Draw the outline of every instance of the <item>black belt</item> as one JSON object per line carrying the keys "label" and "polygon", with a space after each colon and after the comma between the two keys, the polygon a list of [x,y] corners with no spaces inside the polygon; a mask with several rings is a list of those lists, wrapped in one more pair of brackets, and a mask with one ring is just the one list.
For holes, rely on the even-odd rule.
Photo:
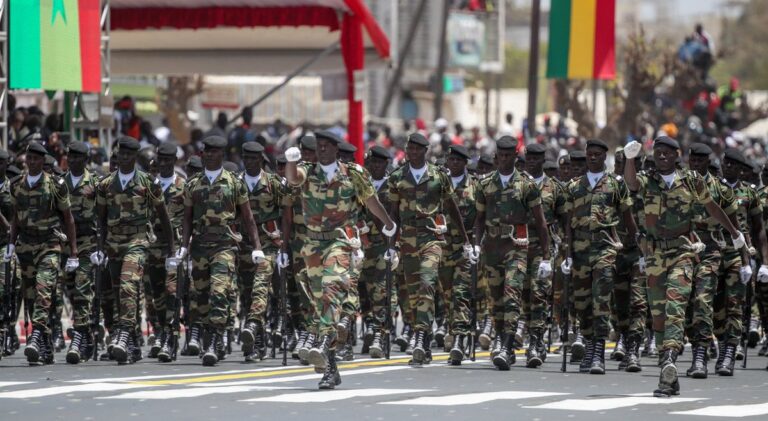
{"label": "black belt", "polygon": [[137,234],[146,233],[147,229],[146,224],[141,224],[143,225],[113,226],[108,228],[109,233],[117,235],[130,235]]}

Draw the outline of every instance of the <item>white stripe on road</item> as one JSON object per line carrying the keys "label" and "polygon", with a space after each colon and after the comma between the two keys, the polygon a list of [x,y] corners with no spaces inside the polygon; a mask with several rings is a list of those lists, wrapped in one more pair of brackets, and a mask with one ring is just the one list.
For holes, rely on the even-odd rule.
{"label": "white stripe on road", "polygon": [[19,381],[21,382],[15,381],[0,381],[0,388],[19,385],[30,384],[34,382]]}
{"label": "white stripe on road", "polygon": [[636,397],[623,397],[592,399],[569,399],[536,406],[523,406],[523,408],[540,409],[551,409],[581,411],[601,411],[629,407],[646,404],[657,405],[663,405],[704,400],[708,398],[672,398]]}
{"label": "white stripe on road", "polygon": [[0,393],[0,398],[26,399],[80,392],[104,392],[142,388],[153,387],[152,385],[132,384],[108,383],[89,383],[91,384],[59,386],[46,388],[41,388],[21,390]]}
{"label": "white stripe on road", "polygon": [[421,405],[444,406],[469,405],[482,403],[497,400],[515,400],[554,396],[567,395],[571,393],[541,392],[501,391],[503,392],[489,392],[465,394],[443,396],[427,397],[422,397],[400,401],[384,402],[380,404],[393,405]]}
{"label": "white stripe on road", "polygon": [[737,418],[762,415],[768,414],[768,403],[761,403],[763,404],[739,405],[733,405],[711,406],[689,411],[670,412],[670,414],[679,415],[690,415]]}
{"label": "white stripe on road", "polygon": [[431,391],[422,389],[374,389],[333,390],[335,391],[319,391],[303,393],[286,394],[268,397],[243,400],[240,402],[273,402],[296,403],[324,403],[358,397],[364,397],[385,396],[399,394],[417,393]]}
{"label": "white stripe on road", "polygon": [[[312,374],[284,377],[228,382],[205,382],[190,384],[193,386],[214,387],[223,386],[233,386],[254,385],[265,384],[282,383],[309,380],[317,380],[321,378],[322,374],[313,373]],[[387,366],[383,367],[379,367],[353,370],[341,371],[342,377],[361,374],[370,374],[387,372],[408,369],[408,366]]]}
{"label": "white stripe on road", "polygon": [[160,391],[155,390],[132,392],[113,396],[101,397],[95,399],[125,399],[148,400],[157,400],[181,398],[190,398],[216,394],[222,394],[239,393],[257,391],[267,391],[297,389],[290,387],[270,387],[248,386],[232,386],[228,387],[192,388],[189,387],[181,389],[164,389]]}

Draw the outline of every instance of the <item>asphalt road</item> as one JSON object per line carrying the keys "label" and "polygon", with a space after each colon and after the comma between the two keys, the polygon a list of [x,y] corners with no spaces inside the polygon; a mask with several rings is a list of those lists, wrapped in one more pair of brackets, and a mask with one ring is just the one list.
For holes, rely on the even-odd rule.
{"label": "asphalt road", "polygon": [[[140,418],[162,421],[171,418],[184,420],[245,419],[300,420],[323,420],[490,419],[546,420],[551,419],[620,420],[678,419],[691,421],[715,417],[750,417],[763,420],[768,418],[768,358],[758,357],[753,349],[746,369],[739,368],[733,378],[713,376],[705,380],[681,379],[682,394],[674,398],[652,398],[652,392],[657,383],[658,370],[650,358],[645,358],[643,372],[632,374],[617,371],[617,362],[610,362],[607,374],[602,376],[578,374],[576,365],[569,365],[567,373],[560,373],[561,356],[552,354],[539,369],[526,369],[519,361],[508,373],[494,370],[486,353],[478,353],[478,360],[455,367],[446,366],[444,354],[435,354],[435,361],[430,365],[418,368],[407,366],[408,356],[396,352],[391,360],[373,360],[357,355],[357,361],[340,364],[343,383],[334,391],[316,391],[320,375],[290,359],[288,367],[282,367],[279,359],[246,364],[238,351],[214,367],[202,367],[198,357],[182,357],[174,363],[162,364],[147,358],[133,365],[120,366],[112,362],[89,362],[76,366],[66,365],[63,354],[57,354],[57,364],[43,367],[28,367],[21,351],[0,361],[0,420],[127,420]],[[683,374],[690,362],[690,353],[689,349],[678,363]]]}

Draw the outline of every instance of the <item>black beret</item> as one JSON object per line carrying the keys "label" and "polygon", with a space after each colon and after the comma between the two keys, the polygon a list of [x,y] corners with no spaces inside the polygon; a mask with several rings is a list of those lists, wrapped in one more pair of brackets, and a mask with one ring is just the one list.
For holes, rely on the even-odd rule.
{"label": "black beret", "polygon": [[120,149],[124,149],[128,150],[137,151],[139,150],[140,146],[139,142],[135,139],[131,137],[127,136],[123,136],[118,139],[118,146]]}
{"label": "black beret", "polygon": [[597,139],[591,139],[587,141],[586,146],[587,148],[592,147],[597,147],[602,149],[607,152],[609,148],[607,144],[601,140]]}
{"label": "black beret", "polygon": [[170,142],[164,142],[159,145],[157,149],[157,156],[171,156],[175,158],[177,153],[177,144]]}
{"label": "black beret", "polygon": [[264,148],[260,143],[253,141],[248,141],[250,142],[245,142],[242,146],[242,150],[245,154],[245,152],[257,154],[260,154],[264,152]]}
{"label": "black beret", "polygon": [[57,165],[57,161],[56,160],[53,156],[49,155],[45,155],[45,164],[48,165],[54,166]]}
{"label": "black beret", "polygon": [[299,140],[300,149],[305,149],[311,151],[316,151],[317,146],[316,139],[314,135],[305,135]]}
{"label": "black beret", "polygon": [[212,148],[225,148],[227,145],[227,140],[220,136],[210,136],[206,138],[202,142],[205,147]]}
{"label": "black beret", "polygon": [[457,155],[463,158],[468,160],[470,158],[470,154],[468,150],[465,146],[461,145],[452,145],[449,149],[449,153]]}
{"label": "black beret", "polygon": [[36,153],[42,155],[46,155],[47,151],[44,146],[43,146],[38,142],[33,140],[28,143],[28,145],[26,151],[28,153],[33,152],[31,153]]}
{"label": "black beret", "polygon": [[478,161],[478,163],[483,163],[487,165],[494,165],[494,161],[492,156],[484,154],[485,155],[481,155]]}
{"label": "black beret", "polygon": [[284,154],[280,154],[276,156],[275,160],[277,164],[286,164],[287,162],[287,160]]}
{"label": "black beret", "polygon": [[10,157],[9,153],[5,150],[0,149],[0,160],[6,160],[10,158]]}
{"label": "black beret", "polygon": [[746,158],[738,149],[732,148],[725,149],[724,158],[737,162],[737,163],[742,164],[751,168],[752,165]]}
{"label": "black beret", "polygon": [[545,153],[547,148],[543,144],[537,143],[532,143],[526,147],[526,154],[543,154]]}
{"label": "black beret", "polygon": [[80,141],[73,141],[69,144],[68,149],[68,153],[76,153],[86,155],[88,154],[90,149],[88,144],[84,142]]}
{"label": "black beret", "polygon": [[708,167],[711,169],[718,170],[718,172],[721,168],[720,160],[714,159],[712,160],[711,160]]}
{"label": "black beret", "polygon": [[326,130],[316,131],[315,136],[317,140],[324,139],[329,141],[335,144],[335,145],[339,145],[342,141],[337,135],[329,131]]}
{"label": "black beret", "polygon": [[546,160],[543,165],[543,169],[546,170],[554,170],[559,169],[558,163],[554,161],[548,160]]}
{"label": "black beret", "polygon": [[558,161],[559,165],[569,164],[570,162],[570,156],[568,155],[563,155],[565,156],[561,156]]}
{"label": "black beret", "polygon": [[193,168],[202,169],[203,167],[202,162],[200,157],[196,155],[190,157],[188,162],[187,164],[188,166]]}
{"label": "black beret", "polygon": [[412,133],[408,138],[408,143],[413,143],[420,146],[424,147],[428,147],[429,146],[429,142],[428,141],[422,134],[418,133]]}
{"label": "black beret", "polygon": [[357,147],[347,142],[341,142],[337,145],[339,145],[339,151],[349,153],[353,153],[357,151]]}
{"label": "black beret", "polygon": [[664,145],[672,148],[676,150],[680,149],[679,143],[675,140],[667,136],[660,136],[654,140],[654,148],[658,145]]}
{"label": "black beret", "polygon": [[690,155],[699,155],[708,156],[712,153],[712,149],[710,147],[703,143],[697,143],[699,142],[691,144],[689,152]]}
{"label": "black beret", "polygon": [[514,137],[506,135],[501,137],[496,141],[497,149],[516,149],[517,145],[517,141]]}
{"label": "black beret", "polygon": [[392,158],[390,153],[386,148],[379,146],[374,146],[369,149],[367,156],[369,157],[373,157],[388,160]]}
{"label": "black beret", "polygon": [[574,150],[569,153],[570,161],[586,160],[586,155],[585,151],[578,150]]}
{"label": "black beret", "polygon": [[19,168],[14,165],[9,165],[6,170],[6,174],[10,176],[17,176],[21,174],[22,172]]}
{"label": "black beret", "polygon": [[239,166],[235,163],[231,161],[224,161],[223,164],[223,168],[228,171],[234,173],[238,173],[240,170]]}

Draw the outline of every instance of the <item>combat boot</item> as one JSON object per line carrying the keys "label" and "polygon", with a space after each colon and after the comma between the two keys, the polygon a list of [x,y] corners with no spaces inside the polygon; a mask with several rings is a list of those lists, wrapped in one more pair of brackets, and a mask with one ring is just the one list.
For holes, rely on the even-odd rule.
{"label": "combat boot", "polygon": [[132,333],[125,329],[117,329],[114,345],[113,343],[111,354],[113,359],[117,361],[120,365],[126,363],[129,357],[129,349],[128,345],[129,339]]}
{"label": "combat boot", "polygon": [[316,335],[313,333],[308,333],[306,339],[302,345],[298,352],[299,360],[302,365],[309,365],[309,353],[311,349],[314,345],[316,340]]}
{"label": "combat boot", "polygon": [[169,329],[165,329],[162,333],[162,343],[160,351],[158,353],[158,361],[164,363],[168,363],[173,361],[174,348],[178,347],[178,336],[173,332]]}
{"label": "combat boot", "polygon": [[26,357],[29,364],[36,364],[39,362],[41,354],[43,351],[43,334],[41,328],[35,327],[27,342],[26,347],[24,353]]}
{"label": "combat boot", "polygon": [[490,348],[491,350],[490,354],[491,358],[492,358],[499,354],[501,350],[503,339],[501,334],[497,334],[493,340]]}
{"label": "combat boot", "polygon": [[[445,344],[446,327],[444,320],[438,320],[437,327],[435,331],[434,336],[435,341],[438,348],[444,348]],[[427,347],[430,347],[430,344],[426,344]]]}
{"label": "combat boot", "polygon": [[299,359],[299,351],[304,345],[307,339],[308,332],[300,327],[297,331],[297,338],[296,343],[294,347],[291,352],[292,359]]}
{"label": "combat boot", "polygon": [[515,335],[510,333],[505,333],[500,341],[501,343],[498,355],[494,356],[492,359],[493,364],[501,371],[508,371],[515,362],[516,359],[514,349]]}
{"label": "combat boot", "polygon": [[762,344],[758,352],[759,357],[760,356],[766,356],[768,353],[768,337],[763,337]]}
{"label": "combat boot", "polygon": [[67,363],[72,364],[79,364],[83,358],[85,354],[85,347],[86,337],[88,333],[78,329],[72,331],[72,337],[69,348],[66,355],[66,359]]}
{"label": "combat boot", "polygon": [[384,357],[384,347],[382,339],[382,332],[379,330],[375,330],[377,331],[373,332],[371,343],[369,347],[369,354],[371,358],[378,359]]}
{"label": "combat boot", "polygon": [[656,345],[654,332],[648,329],[644,349],[641,355],[653,358],[654,357],[660,357]]}
{"label": "combat boot", "polygon": [[337,349],[336,356],[337,361],[354,361],[354,353],[352,343],[348,339],[347,343],[343,344],[341,352],[340,353]]}
{"label": "combat boot", "polygon": [[53,348],[56,353],[61,352],[65,349],[65,342],[62,330],[60,323],[56,323],[52,331],[52,336]]}
{"label": "combat boot", "polygon": [[741,344],[740,342],[737,346],[736,344],[736,349],[735,354],[736,360],[740,361],[744,359],[744,349]]}
{"label": "combat boot", "polygon": [[405,323],[401,332],[401,335],[395,339],[395,343],[400,347],[400,352],[406,352],[409,346],[410,341],[412,337],[412,330],[410,324]]}
{"label": "combat boot", "polygon": [[246,354],[250,354],[254,352],[254,345],[257,337],[262,337],[263,335],[261,322],[250,320],[245,323],[245,324],[242,330],[241,330],[239,339],[241,343],[241,347],[242,351]]}
{"label": "combat boot", "polygon": [[605,374],[605,339],[594,339],[593,342],[593,355],[591,365],[589,371],[590,374]]}
{"label": "combat boot", "polygon": [[373,340],[374,334],[373,330],[371,326],[371,321],[369,317],[365,317],[362,321],[362,332],[363,344],[361,348],[361,354],[369,354],[371,345]]}
{"label": "combat boot", "polygon": [[715,366],[715,372],[719,372],[723,364],[725,357],[725,353],[726,345],[724,341],[718,341],[717,354],[717,358]]}
{"label": "combat boot", "polygon": [[188,342],[187,349],[187,353],[191,356],[195,356],[199,355],[202,347],[200,342],[201,328],[200,324],[195,324],[191,326],[189,333],[190,337]]}
{"label": "combat boot", "polygon": [[351,326],[353,325],[351,318],[348,316],[342,316],[337,325],[337,340],[341,343],[346,344],[350,335],[352,334],[351,330]]}
{"label": "combat boot", "polygon": [[760,327],[760,319],[752,317],[750,321],[750,325],[748,334],[747,345],[748,348],[755,348],[760,340],[760,335],[759,331]]}
{"label": "combat boot", "polygon": [[717,339],[712,339],[710,343],[708,352],[710,360],[711,359],[718,359],[719,355],[718,351],[719,349],[718,343]]}
{"label": "combat boot", "polygon": [[692,350],[692,364],[690,368],[686,371],[686,375],[693,378],[698,379],[705,379],[708,377],[707,362],[707,348],[700,345],[695,345]]}
{"label": "combat boot", "polygon": [[323,372],[323,376],[320,381],[318,387],[322,390],[333,389],[337,386],[341,384],[341,379],[336,362],[336,358],[335,351],[329,349],[328,354],[328,363],[325,367]]}
{"label": "combat boot", "polygon": [[643,371],[640,362],[639,349],[641,341],[641,337],[628,337],[626,346],[627,350],[625,357],[619,367],[619,369],[622,369],[627,372],[633,373]]}
{"label": "combat boot", "polygon": [[579,331],[575,331],[575,338],[571,346],[571,356],[570,361],[571,363],[580,362],[584,361],[586,349],[584,342],[584,338]]}
{"label": "combat boot", "polygon": [[6,341],[8,346],[4,348],[3,353],[4,356],[10,356],[14,354],[16,350],[20,349],[20,343],[19,338],[16,332],[15,328],[11,327],[8,331],[6,335]]}
{"label": "combat boot", "polygon": [[141,347],[140,345],[142,336],[140,332],[130,337],[128,343],[129,354],[129,358],[128,363],[132,364],[136,362],[141,361],[143,358]]}
{"label": "combat boot", "polygon": [[[329,362],[329,353],[334,347],[334,338],[327,334],[322,336],[319,340],[309,351],[308,359],[309,363],[315,367],[315,369],[325,369]],[[334,356],[335,358],[335,351]]]}
{"label": "combat boot", "polygon": [[465,356],[465,346],[466,336],[462,334],[454,335],[453,343],[451,347],[448,360],[450,365],[459,366],[462,362]]}
{"label": "combat boot", "polygon": [[663,351],[662,355],[660,376],[659,381],[658,388],[653,392],[655,397],[668,397],[676,395],[679,395],[679,385],[677,369],[675,364],[677,357],[677,351],[673,349],[668,349]]}
{"label": "combat boot", "polygon": [[218,361],[218,354],[217,343],[219,339],[218,336],[219,336],[217,331],[213,329],[210,329],[207,334],[208,338],[206,343],[204,339],[205,347],[204,345],[204,351],[202,357],[202,366],[214,366]]}
{"label": "combat boot", "polygon": [[493,323],[489,315],[486,315],[483,320],[481,326],[481,331],[478,337],[478,341],[482,350],[489,350],[493,339],[492,333],[493,327]]}
{"label": "combat boot", "polygon": [[164,341],[163,335],[162,331],[158,332],[153,332],[149,337],[147,342],[150,344],[150,349],[147,357],[153,359],[159,358],[158,357]]}
{"label": "combat boot", "polygon": [[429,348],[428,338],[425,331],[416,331],[413,337],[414,341],[412,356],[412,360],[414,364],[423,364],[425,360],[426,354],[426,350]]}
{"label": "combat boot", "polygon": [[519,320],[518,323],[516,332],[514,336],[515,341],[514,344],[514,349],[520,349],[524,347],[524,337],[526,329],[526,325],[523,320]]}
{"label": "combat boot", "polygon": [[585,350],[584,355],[580,363],[579,370],[580,373],[589,373],[592,365],[592,361],[594,357],[594,353],[595,349],[594,345],[594,341],[587,339],[584,344]]}
{"label": "combat boot", "polygon": [[217,357],[219,361],[225,360],[227,356],[231,351],[230,334],[235,334],[227,329],[222,332],[218,332],[217,338],[218,340],[216,344]]}
{"label": "combat boot", "polygon": [[620,332],[617,342],[613,351],[611,352],[610,359],[616,361],[622,361],[627,353],[626,343],[626,335],[624,332]]}
{"label": "combat boot", "polygon": [[531,368],[536,368],[542,365],[543,361],[539,353],[539,343],[541,339],[542,333],[541,329],[531,329],[529,333],[529,343],[528,347],[526,351],[526,367]]}
{"label": "combat boot", "polygon": [[717,374],[721,376],[733,376],[736,359],[736,345],[732,344],[726,344],[722,353],[722,361],[719,368],[717,370]]}

